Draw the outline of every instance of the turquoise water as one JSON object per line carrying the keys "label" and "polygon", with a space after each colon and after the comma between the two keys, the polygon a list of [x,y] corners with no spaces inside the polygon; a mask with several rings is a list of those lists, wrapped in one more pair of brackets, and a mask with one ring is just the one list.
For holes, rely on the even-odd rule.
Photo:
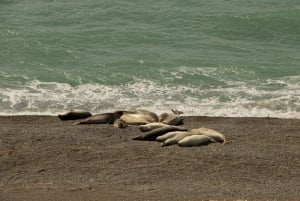
{"label": "turquoise water", "polygon": [[139,108],[147,109],[160,113],[176,108],[188,115],[228,116],[263,116],[293,118],[300,118],[300,2],[296,0],[261,0],[247,1],[243,0],[169,1],[153,1],[89,0],[85,1],[73,0],[25,0],[21,1],[11,0],[0,0],[0,115],[27,114],[55,114],[71,108],[79,108],[86,109],[94,113]]}

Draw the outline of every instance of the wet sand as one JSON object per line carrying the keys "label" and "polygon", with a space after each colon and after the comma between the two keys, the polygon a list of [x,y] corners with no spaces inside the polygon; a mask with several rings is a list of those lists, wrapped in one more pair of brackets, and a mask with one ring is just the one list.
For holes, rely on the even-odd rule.
{"label": "wet sand", "polygon": [[89,201],[102,200],[300,200],[300,119],[252,118],[191,117],[184,117],[185,126],[189,129],[203,127],[214,129],[224,134],[229,142],[225,145],[216,143],[207,146],[183,148],[176,145],[161,148],[158,142],[132,141],[133,137],[141,135],[137,126],[120,129],[107,125],[71,125],[76,121],[60,121],[57,117],[45,116],[9,116],[0,118],[0,201],[70,200],[74,201],[81,200]]}

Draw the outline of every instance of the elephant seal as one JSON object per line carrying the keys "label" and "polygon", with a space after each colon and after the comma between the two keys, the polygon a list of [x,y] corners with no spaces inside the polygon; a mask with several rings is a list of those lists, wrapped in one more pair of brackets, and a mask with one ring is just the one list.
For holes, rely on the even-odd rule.
{"label": "elephant seal", "polygon": [[79,122],[75,123],[74,124],[74,125],[85,124],[113,124],[115,120],[120,118],[120,117],[123,113],[123,111],[117,111],[113,113],[107,113],[97,114],[89,117]]}
{"label": "elephant seal", "polygon": [[157,137],[164,134],[168,132],[175,131],[187,131],[187,129],[183,127],[177,126],[170,126],[172,125],[164,127],[163,127],[155,129],[144,134],[140,136],[133,138],[133,140],[139,140],[152,141],[156,140]]}
{"label": "elephant seal", "polygon": [[183,123],[183,118],[180,116],[176,114],[166,113],[162,113],[159,117],[159,122],[171,125],[182,125]]}
{"label": "elephant seal", "polygon": [[187,136],[191,135],[191,133],[190,132],[186,132],[182,131],[183,132],[176,132],[178,133],[174,136],[165,140],[162,144],[161,146],[169,146],[175,144],[176,144],[181,140],[185,138]]}
{"label": "elephant seal", "polygon": [[89,112],[84,110],[77,109],[74,109],[70,110],[58,115],[58,118],[61,120],[72,120],[83,119],[91,116],[93,115]]}
{"label": "elephant seal", "polygon": [[202,146],[207,145],[213,142],[215,142],[216,141],[208,136],[204,135],[190,135],[185,137],[178,142],[178,145],[181,147],[187,147],[198,146]]}
{"label": "elephant seal", "polygon": [[137,110],[133,111],[124,111],[120,118],[122,120],[126,123],[130,125],[142,125],[155,122],[158,122],[158,117],[155,113],[145,110]]}
{"label": "elephant seal", "polygon": [[161,142],[163,142],[170,138],[172,138],[178,134],[183,132],[187,132],[185,131],[171,131],[173,132],[169,132],[159,136],[156,138],[156,141]]}
{"label": "elephant seal", "polygon": [[124,128],[128,127],[128,124],[122,120],[120,119],[116,119],[113,124],[115,127],[120,128]]}
{"label": "elephant seal", "polygon": [[141,109],[137,109],[139,110],[134,111],[140,114],[142,114],[146,116],[147,116],[148,120],[154,122],[158,122],[159,120],[159,118],[157,114],[156,113]]}
{"label": "elephant seal", "polygon": [[77,123],[75,123],[75,125],[82,124],[114,124],[114,123],[117,119],[121,119],[116,122],[115,126],[117,127],[121,126],[122,128],[127,126],[128,125],[140,125],[154,122],[158,122],[158,116],[154,113],[149,111],[143,110],[136,110],[134,111],[118,111],[110,113],[104,113],[91,116]]}
{"label": "elephant seal", "polygon": [[142,125],[139,127],[142,132],[145,132],[153,130],[159,128],[169,126],[169,125],[164,123],[158,122],[153,122],[155,123],[150,123],[143,125]]}
{"label": "elephant seal", "polygon": [[197,129],[192,129],[190,132],[194,134],[201,135],[205,135],[211,138],[212,138],[216,141],[221,143],[225,143],[226,140],[224,135],[214,130],[206,128],[199,128]]}

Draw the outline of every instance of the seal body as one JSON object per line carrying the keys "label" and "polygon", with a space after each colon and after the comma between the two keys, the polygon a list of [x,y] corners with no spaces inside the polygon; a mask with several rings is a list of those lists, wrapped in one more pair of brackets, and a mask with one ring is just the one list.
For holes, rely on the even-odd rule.
{"label": "seal body", "polygon": [[176,132],[178,133],[174,136],[165,140],[162,144],[162,146],[169,146],[175,144],[176,144],[181,140],[185,138],[187,136],[191,135],[191,133],[189,132]]}
{"label": "seal body", "polygon": [[190,135],[185,137],[181,140],[178,143],[179,146],[184,147],[201,146],[207,145],[213,142],[215,142],[215,140],[205,135]]}
{"label": "seal body", "polygon": [[162,135],[157,137],[156,140],[156,141],[161,142],[163,142],[170,138],[172,138],[178,134],[182,133],[183,132],[185,133],[186,131],[171,131],[173,132],[168,132]]}
{"label": "seal body", "polygon": [[113,124],[115,127],[120,128],[124,128],[128,127],[128,124],[124,122],[124,121],[120,119],[116,119]]}
{"label": "seal body", "polygon": [[153,112],[147,110],[139,109],[135,111],[137,112],[136,113],[142,114],[146,116],[149,121],[154,122],[158,122],[159,120],[159,118],[157,114]]}
{"label": "seal body", "polygon": [[93,115],[89,112],[84,110],[77,109],[73,109],[68,111],[67,111],[64,113],[58,115],[59,119],[62,120],[72,120],[83,119],[91,116]]}
{"label": "seal body", "polygon": [[113,113],[107,113],[97,114],[89,117],[79,122],[75,123],[75,125],[82,124],[113,124],[115,120],[120,118],[120,116],[124,113],[121,111],[117,111]]}
{"label": "seal body", "polygon": [[177,126],[173,126],[169,125],[169,126],[158,128],[151,131],[145,133],[140,136],[133,138],[133,140],[141,140],[152,141],[156,140],[157,137],[166,133],[173,131],[187,131],[187,129],[183,127]]}
{"label": "seal body", "polygon": [[105,124],[112,123],[114,119],[114,114],[112,113],[102,113],[104,114],[99,114],[91,116],[79,122],[75,123],[75,125],[82,124]]}
{"label": "seal body", "polygon": [[142,125],[139,127],[142,132],[145,132],[153,130],[159,128],[169,126],[169,125],[164,123],[158,122],[153,122],[155,123],[150,123],[143,125]]}
{"label": "seal body", "polygon": [[180,116],[176,114],[164,113],[162,113],[159,117],[159,122],[160,122],[171,125],[179,125],[183,124],[183,118]]}
{"label": "seal body", "polygon": [[224,143],[226,140],[224,135],[214,130],[206,128],[199,128],[197,129],[193,129],[192,128],[191,133],[199,135],[205,135],[209,137],[214,139],[216,141],[222,143]]}
{"label": "seal body", "polygon": [[130,125],[142,125],[155,122],[158,122],[158,117],[155,113],[145,110],[136,110],[134,111],[124,111],[120,118],[121,120]]}

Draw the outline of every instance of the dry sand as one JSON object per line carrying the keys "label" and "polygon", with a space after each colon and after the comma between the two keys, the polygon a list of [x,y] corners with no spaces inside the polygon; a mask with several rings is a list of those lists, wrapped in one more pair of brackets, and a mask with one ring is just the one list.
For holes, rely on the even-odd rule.
{"label": "dry sand", "polygon": [[205,127],[217,130],[225,135],[230,143],[224,145],[215,143],[207,146],[198,147],[182,148],[175,145],[168,147],[161,147],[158,142],[135,141],[130,139],[141,134],[137,126],[120,129],[107,125],[72,125],[73,121],[60,121],[57,117],[43,116],[13,116],[0,118],[0,201],[70,200],[74,201],[81,200],[89,201],[100,200],[266,200],[300,200],[300,119],[244,118],[184,117],[185,124],[188,129],[200,127]]}

